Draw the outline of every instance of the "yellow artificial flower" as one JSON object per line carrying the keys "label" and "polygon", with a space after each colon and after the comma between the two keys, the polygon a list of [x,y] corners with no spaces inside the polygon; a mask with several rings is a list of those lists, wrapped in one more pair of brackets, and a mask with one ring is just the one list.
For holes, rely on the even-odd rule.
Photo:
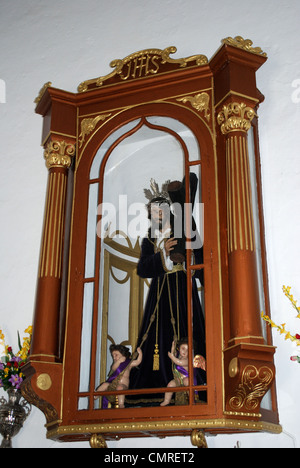
{"label": "yellow artificial flower", "polygon": [[0,344],[4,349],[5,347],[5,337],[1,329],[0,332]]}
{"label": "yellow artificial flower", "polygon": [[297,318],[300,318],[300,307],[297,307],[297,301],[294,299],[292,294],[290,294],[291,290],[291,287],[289,286],[283,286],[283,288],[282,288],[285,295],[290,301],[298,313]]}
{"label": "yellow artificial flower", "polygon": [[280,334],[285,334],[286,333],[285,326],[287,324],[284,323],[280,325],[282,326],[280,328],[279,326]]}
{"label": "yellow artificial flower", "polygon": [[285,340],[291,339],[291,341],[293,337],[292,336],[290,333],[291,332],[287,332],[285,336]]}
{"label": "yellow artificial flower", "polygon": [[25,331],[25,333],[27,333],[31,335],[32,335],[32,331],[33,327],[31,326],[29,326]]}
{"label": "yellow artificial flower", "polygon": [[284,323],[280,325],[276,325],[269,317],[262,312],[261,315],[261,316],[265,322],[266,321],[272,328],[277,328],[277,329],[281,335],[285,335],[285,340],[289,340],[288,339],[294,342],[296,342],[297,346],[300,346],[300,340],[293,335],[288,331],[285,329],[285,325],[287,324]]}
{"label": "yellow artificial flower", "polygon": [[32,326],[29,326],[25,331],[25,333],[29,334],[29,337],[24,337],[23,339],[23,343],[22,347],[17,354],[23,361],[27,359],[30,350],[32,335]]}

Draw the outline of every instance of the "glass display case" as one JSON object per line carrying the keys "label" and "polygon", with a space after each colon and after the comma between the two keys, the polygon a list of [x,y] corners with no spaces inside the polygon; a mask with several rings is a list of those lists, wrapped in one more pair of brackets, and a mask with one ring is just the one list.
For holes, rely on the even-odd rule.
{"label": "glass display case", "polygon": [[266,55],[250,41],[238,37],[224,39],[221,46],[209,61],[203,54],[181,59],[173,58],[177,48],[143,50],[111,63],[112,73],[80,83],[77,94],[61,90],[47,83],[36,100],[36,112],[43,116],[42,146],[49,173],[37,287],[32,346],[22,392],[46,417],[47,437],[63,441],[89,440],[92,447],[104,447],[107,440],[132,437],[190,435],[193,445],[205,445],[205,433],[258,432],[280,432],[276,400],[274,354],[271,336],[261,322],[261,309],[270,315],[264,235],[257,119],[258,107],[264,98],[256,86],[255,72],[266,61]]}

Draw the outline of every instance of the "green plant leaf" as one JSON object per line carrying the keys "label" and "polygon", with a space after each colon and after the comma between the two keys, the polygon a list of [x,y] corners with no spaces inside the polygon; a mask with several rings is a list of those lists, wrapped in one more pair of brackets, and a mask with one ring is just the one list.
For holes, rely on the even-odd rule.
{"label": "green plant leaf", "polygon": [[19,331],[17,331],[18,337],[18,342],[19,350],[23,349],[22,348],[20,336]]}

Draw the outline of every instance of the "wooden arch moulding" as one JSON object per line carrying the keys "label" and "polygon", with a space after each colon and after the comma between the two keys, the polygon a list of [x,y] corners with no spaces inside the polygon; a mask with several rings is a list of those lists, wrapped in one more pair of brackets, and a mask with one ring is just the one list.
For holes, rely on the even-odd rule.
{"label": "wooden arch moulding", "polygon": [[[205,446],[205,433],[260,432],[280,432],[275,385],[274,349],[269,332],[260,321],[261,307],[270,315],[261,190],[257,115],[263,96],[257,88],[255,73],[266,61],[266,54],[248,39],[228,37],[209,61],[203,54],[181,59],[175,58],[176,48],[143,50],[111,63],[112,71],[108,75],[82,82],[75,93],[60,90],[46,82],[36,101],[36,112],[43,117],[42,143],[46,165],[49,173],[37,287],[31,355],[25,369],[26,379],[22,389],[23,395],[46,415],[47,438],[63,441],[89,440],[92,447],[104,447],[107,440],[135,437],[189,435],[193,444]],[[196,349],[194,316],[193,281],[199,271],[206,280],[199,289],[205,309],[205,346],[206,362],[205,379],[201,381],[188,377],[184,390],[176,383],[174,404],[163,406],[156,404],[118,407],[119,390],[109,388],[104,395],[116,403],[109,409],[103,409],[97,387],[106,377],[108,369],[108,345],[115,342],[119,327],[123,328],[123,343],[134,351],[143,318],[144,298],[150,280],[137,275],[137,265],[141,252],[140,240],[131,241],[125,234],[122,243],[109,235],[102,238],[97,229],[104,230],[103,212],[90,210],[91,192],[95,194],[94,207],[103,206],[108,188],[111,197],[129,183],[128,193],[134,192],[131,181],[147,176],[149,180],[157,175],[147,172],[147,147],[140,137],[149,134],[152,139],[165,142],[157,156],[153,154],[158,172],[168,175],[168,149],[174,147],[180,156],[182,173],[188,181],[191,174],[196,174],[200,182],[197,196],[204,207],[202,218],[203,247],[201,260],[196,261],[191,248],[187,248],[184,265],[171,270],[184,271],[186,282],[187,325],[188,347]],[[128,320],[123,318],[123,301],[113,288],[128,287]],[[122,394],[128,402],[132,396],[144,398],[145,389],[123,388]],[[114,156],[122,169],[114,179],[108,178]],[[186,183],[185,202],[189,203],[192,196]],[[189,352],[188,369],[194,366],[193,355]],[[153,388],[147,391],[158,398],[158,388]],[[159,388],[161,395],[167,391],[167,382]],[[137,161],[130,159],[135,152],[141,155]],[[88,228],[93,219],[91,243]],[[177,160],[174,155],[171,166],[176,168]],[[178,404],[178,394],[187,398]],[[197,154],[191,155],[190,141]],[[122,156],[125,147],[131,157]],[[111,333],[110,322],[117,324]],[[145,202],[141,193],[139,202]]]}

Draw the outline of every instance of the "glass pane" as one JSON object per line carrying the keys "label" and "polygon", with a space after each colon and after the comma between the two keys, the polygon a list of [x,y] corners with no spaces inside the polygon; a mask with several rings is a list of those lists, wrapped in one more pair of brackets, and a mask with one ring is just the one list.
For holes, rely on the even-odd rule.
{"label": "glass pane", "polygon": [[88,410],[89,408],[89,398],[87,397],[82,397],[78,398],[78,409],[81,410]]}
{"label": "glass pane", "polygon": [[195,194],[190,194],[193,199],[192,214],[191,235],[192,241],[191,247],[193,250],[202,248],[204,243],[204,204],[202,201],[201,165],[191,166],[190,173],[196,177],[198,181],[197,188]]}
{"label": "glass pane", "polygon": [[[199,309],[198,316],[194,317],[193,328],[193,362],[194,368],[193,381],[194,385],[207,385],[206,368],[206,353],[205,330],[205,304],[204,283],[205,285],[204,276],[204,269],[197,269],[194,273],[193,280],[196,284],[193,287],[193,312]],[[207,395],[205,390],[198,390],[195,393],[194,403],[199,404],[204,404],[207,400]],[[198,339],[197,337],[202,337]]]}
{"label": "glass pane", "polygon": [[104,141],[97,153],[95,157],[91,168],[90,175],[90,180],[99,178],[99,171],[102,160],[105,154],[111,145],[121,136],[136,126],[139,120],[135,120],[128,123],[117,130]]}
{"label": "glass pane", "polygon": [[150,180],[153,176],[160,187],[165,183],[167,177],[171,180],[182,180],[184,167],[182,150],[177,140],[165,132],[155,131],[144,126],[135,134],[129,137],[113,150],[107,163],[105,172],[103,206],[106,211],[106,215],[102,226],[110,226],[110,233],[120,230],[133,241],[147,233],[148,224],[145,206],[147,200],[144,195],[144,189],[150,187]]}
{"label": "glass pane", "polygon": [[[254,141],[254,130],[252,126],[248,133],[248,141],[249,161],[249,165],[251,185],[252,205],[254,228],[255,237],[256,257],[257,266],[258,282],[259,289],[260,307],[260,311],[265,311],[265,306],[264,287],[263,280],[261,251],[260,234],[259,212],[258,203],[256,168],[255,150]],[[266,325],[263,321],[262,326],[263,332],[266,339]]]}
{"label": "glass pane", "polygon": [[180,136],[183,140],[187,148],[189,156],[189,161],[197,161],[201,159],[199,144],[191,130],[178,120],[166,117],[162,118],[162,117],[155,116],[153,117],[148,117],[147,120],[151,123],[158,125],[162,125],[162,124],[172,130]]}
{"label": "glass pane", "polygon": [[[164,391],[148,389],[163,389],[174,380],[174,362],[170,356],[173,340],[178,345],[179,340],[188,336],[185,249],[181,261],[170,255],[180,243],[179,235],[175,245],[170,238],[172,230],[176,232],[176,220],[180,219],[177,209],[181,208],[181,214],[185,214],[185,182],[184,178],[185,156],[191,161],[201,161],[198,142],[190,130],[177,120],[161,117],[150,117],[140,121],[141,127],[131,135],[125,134],[139,123],[135,121],[121,128],[111,136],[99,150],[92,165],[91,179],[98,177],[101,161],[117,137],[124,135],[124,139],[113,149],[106,163],[103,189],[102,220],[98,234],[101,238],[101,250],[99,284],[96,369],[95,374],[97,391],[124,389],[136,390],[139,394],[123,396],[121,391],[117,398],[109,398],[103,407],[159,405],[164,402]],[[194,187],[191,191],[195,220],[191,226],[197,238],[192,247],[194,251],[193,262],[202,266],[203,229],[201,201],[201,165],[192,166],[189,184]],[[193,322],[195,346],[193,352],[205,357],[204,306],[203,290],[197,278],[204,274],[198,269],[193,278]],[[197,377],[196,384],[203,385],[207,379]],[[96,399],[94,408],[100,408],[102,399]],[[135,350],[141,346],[143,356]],[[133,357],[128,359],[127,353],[134,353]],[[185,234],[185,223],[181,232]],[[167,185],[175,181],[175,185]]]}
{"label": "glass pane", "polygon": [[86,257],[85,272],[85,278],[90,278],[94,277],[95,271],[95,259],[96,237],[97,233],[96,232],[97,209],[98,203],[98,184],[90,184],[89,195],[88,220],[87,225]]}
{"label": "glass pane", "polygon": [[91,350],[92,328],[93,303],[94,289],[94,283],[86,283],[84,287],[83,316],[82,321],[81,351],[80,368],[80,380],[79,391],[82,392],[89,391],[90,375],[90,362]]}
{"label": "glass pane", "polygon": [[[255,152],[254,131],[254,127],[252,127],[248,132],[248,141],[249,163],[251,185],[252,205],[255,237],[256,257],[258,281],[260,305],[260,311],[265,311],[265,306],[264,285],[263,281],[262,258],[261,244],[260,239],[261,239],[258,200],[258,193],[256,171],[256,159]],[[271,391],[268,391],[262,400],[261,407],[265,409],[272,410],[272,396]],[[267,333],[266,324],[262,319],[262,325],[263,335],[267,342]]]}
{"label": "glass pane", "polygon": [[262,400],[261,403],[260,407],[264,409],[271,410],[272,410],[272,394],[270,389],[265,395]]}

